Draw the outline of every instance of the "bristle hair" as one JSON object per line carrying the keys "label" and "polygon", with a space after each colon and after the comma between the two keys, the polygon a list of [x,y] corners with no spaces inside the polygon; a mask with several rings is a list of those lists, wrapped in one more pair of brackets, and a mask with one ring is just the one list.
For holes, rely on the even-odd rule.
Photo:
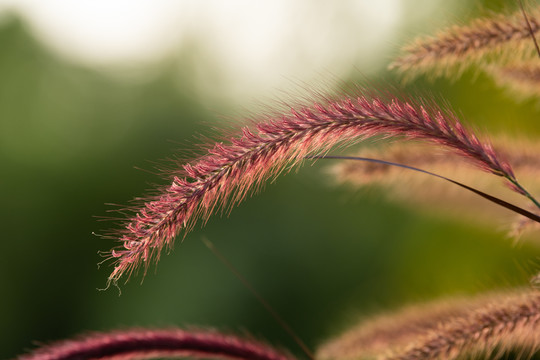
{"label": "bristle hair", "polygon": [[452,320],[442,324],[437,330],[419,339],[402,351],[398,351],[385,359],[390,360],[414,360],[429,359],[450,360],[483,356],[487,358],[497,358],[502,354],[517,349],[523,357],[527,358],[540,350],[540,293],[536,290],[532,290],[528,293],[504,298],[494,299],[492,303],[464,316]]}
{"label": "bristle hair", "polygon": [[[538,56],[534,43],[530,38],[531,34],[528,24],[521,11],[517,11],[513,14],[509,15],[496,14],[486,18],[473,20],[470,24],[462,26],[453,26],[440,32],[435,37],[422,37],[417,39],[411,44],[403,48],[402,54],[390,65],[390,69],[395,69],[404,75],[406,81],[421,75],[425,75],[431,78],[443,76],[454,78],[459,77],[463,71],[472,65],[484,65],[490,63],[502,64],[511,61],[532,59]],[[533,35],[540,32],[540,7],[528,10],[528,17]]]}
{"label": "bristle hair", "polygon": [[169,187],[162,190],[160,195],[148,200],[125,225],[120,237],[123,247],[112,250],[110,254],[116,265],[108,281],[115,283],[124,274],[130,274],[140,265],[147,267],[151,259],[158,259],[163,246],[172,246],[174,237],[181,231],[185,234],[190,231],[198,220],[205,222],[216,208],[229,208],[243,200],[249,191],[256,188],[266,180],[304,161],[305,157],[314,153],[324,153],[336,145],[360,141],[372,137],[417,139],[437,144],[465,157],[484,170],[507,179],[510,187],[520,194],[523,190],[515,186],[516,180],[509,164],[497,156],[489,143],[482,142],[463,126],[452,111],[438,106],[428,99],[405,101],[395,98],[386,99],[381,95],[359,91],[355,97],[345,97],[339,100],[291,109],[290,113],[272,117],[251,127],[242,128],[239,135],[226,142],[218,142],[208,149],[207,154],[184,165]]}
{"label": "bristle hair", "polygon": [[392,314],[380,315],[363,323],[321,347],[317,353],[319,360],[383,359],[388,360],[452,359],[469,358],[473,355],[488,354],[496,349],[503,353],[514,350],[521,351],[528,354],[540,350],[540,293],[536,290],[529,289],[507,293],[501,292],[460,299],[438,301],[412,306]]}

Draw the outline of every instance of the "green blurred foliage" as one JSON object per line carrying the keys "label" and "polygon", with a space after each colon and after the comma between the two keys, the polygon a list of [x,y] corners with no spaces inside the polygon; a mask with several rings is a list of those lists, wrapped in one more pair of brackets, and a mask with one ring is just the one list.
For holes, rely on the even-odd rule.
{"label": "green blurred foliage", "polygon": [[[195,90],[193,79],[194,49],[180,51],[173,65],[165,64],[151,75],[130,81],[64,62],[43,48],[30,35],[23,23],[14,16],[0,26],[0,161],[3,170],[0,178],[3,257],[0,266],[0,319],[1,358],[11,358],[34,344],[69,337],[82,332],[136,326],[153,327],[199,325],[234,331],[245,330],[298,352],[297,348],[244,287],[198,240],[203,236],[208,237],[312,347],[356,322],[360,316],[397,307],[406,303],[459,293],[475,293],[490,289],[527,284],[539,249],[528,241],[516,248],[496,226],[485,228],[468,221],[449,220],[434,211],[393,204],[377,189],[364,189],[352,195],[349,189],[332,186],[321,162],[280,178],[233,210],[229,216],[214,216],[203,229],[196,229],[167,256],[163,256],[156,272],[153,267],[142,283],[141,274],[122,287],[122,297],[115,288],[100,292],[111,269],[106,263],[97,271],[98,251],[111,249],[114,242],[92,235],[115,225],[111,222],[99,222],[97,217],[110,215],[108,203],[124,204],[164,180],[152,173],[154,161],[176,156],[185,157],[199,133],[210,134],[209,126],[221,123],[220,104],[208,104]],[[441,80],[434,84],[418,81],[411,87],[437,89],[471,121],[488,131],[539,134],[536,102],[517,105],[486,78],[468,75],[454,83]],[[135,170],[135,166],[151,171]]]}

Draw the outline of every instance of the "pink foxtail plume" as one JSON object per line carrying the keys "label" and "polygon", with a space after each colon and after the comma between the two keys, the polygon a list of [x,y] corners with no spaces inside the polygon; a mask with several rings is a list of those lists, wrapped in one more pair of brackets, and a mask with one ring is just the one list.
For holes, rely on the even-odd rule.
{"label": "pink foxtail plume", "polygon": [[512,189],[523,195],[527,194],[517,181],[509,164],[498,158],[490,144],[480,142],[476,136],[465,129],[451,110],[437,106],[433,101],[422,99],[416,102],[378,96],[359,91],[355,97],[346,97],[340,100],[321,102],[291,110],[286,114],[272,117],[251,127],[243,127],[238,136],[230,138],[226,144],[218,142],[203,155],[189,163],[185,164],[174,178],[170,186],[162,190],[161,194],[145,203],[132,218],[126,221],[124,230],[120,233],[119,240],[123,246],[112,250],[109,256],[115,260],[115,268],[109,278],[109,283],[115,283],[125,274],[129,275],[142,264],[147,268],[151,259],[157,260],[163,247],[172,245],[175,236],[180,232],[188,233],[198,220],[206,221],[216,208],[229,208],[243,199],[247,192],[271,177],[303,161],[306,156],[327,151],[336,145],[358,141],[377,136],[388,138],[403,138],[425,140],[447,148],[467,158],[484,170],[505,178]]}
{"label": "pink foxtail plume", "polygon": [[105,333],[97,333],[71,340],[66,340],[41,347],[28,354],[20,356],[16,360],[88,360],[92,359],[111,360],[121,360],[160,358],[175,358],[184,357],[210,359],[265,360],[295,360],[292,356],[252,339],[246,339],[211,331],[186,331],[178,329],[160,330],[137,329],[135,330],[116,331]]}

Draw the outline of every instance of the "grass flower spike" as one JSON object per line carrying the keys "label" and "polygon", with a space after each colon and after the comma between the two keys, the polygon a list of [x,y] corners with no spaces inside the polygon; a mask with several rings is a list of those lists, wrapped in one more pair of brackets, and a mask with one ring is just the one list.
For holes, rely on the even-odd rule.
{"label": "grass flower spike", "polygon": [[495,81],[499,86],[507,88],[519,98],[540,98],[540,66],[537,61],[530,61],[528,62],[519,62],[500,66],[492,65],[486,67],[486,72],[492,76]]}
{"label": "grass flower spike", "polygon": [[540,294],[535,289],[526,294],[496,299],[490,304],[469,314],[465,317],[458,317],[440,325],[436,332],[427,333],[425,337],[417,340],[402,351],[398,351],[386,359],[400,360],[441,359],[447,360],[471,357],[475,355],[492,356],[496,358],[500,355],[512,350],[518,351],[521,355],[520,357],[529,358],[540,349]]}
{"label": "grass flower spike", "polygon": [[158,330],[144,329],[134,329],[130,330],[116,331],[104,333],[96,333],[75,339],[63,341],[39,348],[33,352],[19,357],[18,360],[81,360],[100,359],[104,360],[121,359],[125,360],[159,358],[186,358],[256,360],[295,360],[292,356],[252,339],[245,339],[212,331],[188,331],[177,329],[162,329]]}
{"label": "grass flower spike", "polygon": [[487,355],[495,350],[501,355],[510,351],[520,351],[526,354],[532,354],[540,349],[540,293],[536,290],[521,290],[508,293],[497,293],[482,295],[469,299],[453,299],[412,306],[392,314],[381,315],[363,323],[324,345],[317,352],[318,358],[323,360],[382,359],[402,360],[476,358],[474,355]]}
{"label": "grass flower spike", "polygon": [[[471,131],[445,102],[426,96],[393,96],[389,90],[375,91],[359,87],[333,97],[314,92],[280,111],[259,114],[246,125],[221,131],[219,140],[204,140],[191,159],[178,160],[159,170],[167,179],[164,186],[120,209],[120,225],[105,235],[115,241],[112,249],[103,255],[112,268],[106,284],[115,286],[158,262],[163,251],[172,250],[176,237],[184,238],[197,226],[204,226],[214,213],[227,213],[268,181],[306,162],[327,159],[334,163],[330,173],[337,182],[376,187],[377,194],[409,206],[373,206],[368,200],[361,210],[331,214],[320,224],[313,221],[332,199],[317,191],[315,209],[302,215],[309,229],[301,235],[313,238],[308,247],[298,247],[299,259],[279,262],[279,272],[290,276],[290,266],[300,265],[302,270],[279,286],[282,306],[300,304],[304,313],[293,310],[298,319],[310,319],[300,334],[314,330],[310,339],[302,340],[282,316],[208,239],[203,242],[260,303],[309,360],[432,360],[536,358],[540,355],[540,273],[536,274],[538,250],[537,236],[540,231],[540,203],[528,192],[540,193],[540,144],[533,136],[540,131],[536,113],[526,119],[528,109],[507,113],[497,94],[476,94],[474,87],[459,90],[459,98],[465,98],[475,113],[499,123],[504,117],[512,121],[506,135],[495,138],[494,146]],[[511,15],[492,15],[413,42],[390,66],[406,78],[448,76],[459,77],[470,65],[492,77],[494,82],[526,97],[540,97],[540,48],[536,39],[540,33],[540,3],[528,9],[518,0],[521,10]],[[128,360],[178,358],[230,360],[296,360],[296,356],[250,337],[230,335],[215,330],[166,328],[130,328],[111,331],[102,331],[34,347],[13,360]],[[202,273],[184,279],[214,293],[202,297],[171,290],[170,284],[160,284],[132,304],[121,299],[101,315],[101,321],[87,321],[102,307],[88,308],[88,297],[76,296],[79,302],[69,309],[69,302],[43,301],[36,309],[23,305],[23,316],[12,315],[15,326],[25,330],[25,342],[44,335],[53,339],[79,319],[108,327],[127,321],[138,323],[156,315],[167,321],[189,321],[200,312],[231,326],[229,317],[242,314],[243,318],[260,323],[242,299],[213,286]],[[326,318],[341,312],[349,319],[352,299],[363,304],[391,305],[392,310],[365,320],[314,350],[317,328],[337,329]],[[510,222],[508,210],[516,217],[511,233],[516,239],[530,229],[525,247],[510,252],[511,243],[483,245],[496,238],[495,226]],[[288,222],[290,213],[298,213],[293,206],[283,212],[272,205],[267,212],[282,229],[265,229],[265,235],[297,237],[299,233]],[[487,286],[490,292],[472,297],[450,298],[394,309],[400,300],[467,292]],[[28,256],[28,245],[14,250],[22,256],[41,268],[55,249],[46,241]],[[147,97],[146,89],[177,89],[160,74],[134,93]],[[439,210],[461,221],[482,220],[490,225],[488,229],[438,220]],[[192,106],[192,92],[177,104],[196,117],[206,115],[205,106]],[[139,121],[165,114],[153,104],[133,123],[141,130]],[[501,289],[498,273],[503,276],[503,284],[529,280],[526,287],[513,290]],[[25,317],[44,322],[34,329],[15,323]],[[350,236],[369,240],[341,252],[336,245],[351,246]],[[50,96],[39,102],[37,109],[57,107]],[[267,243],[274,254],[289,237]],[[356,144],[355,154],[329,153]],[[32,196],[32,201],[51,207],[45,196]],[[528,134],[519,133],[518,120],[526,120]],[[172,317],[168,309],[177,309],[178,301],[187,308]],[[26,290],[27,281],[13,282],[13,289]],[[74,181],[71,189],[79,194],[87,188]],[[23,201],[19,207],[27,220],[29,206]],[[33,271],[19,271],[25,280],[35,275]],[[54,295],[57,285],[47,282],[46,289]],[[430,219],[418,221],[423,206]],[[244,229],[262,234],[256,223]],[[49,274],[65,274],[65,265]],[[465,279],[464,287],[456,286],[454,279]],[[41,229],[47,219],[32,222]],[[440,247],[439,241],[451,241],[450,247]],[[383,230],[380,237],[372,237],[374,229]],[[189,84],[197,87],[196,79],[188,76]],[[314,307],[305,306],[312,299],[318,300]],[[16,166],[21,158],[8,156]],[[175,70],[167,65],[166,78]],[[330,236],[332,244],[318,241]],[[62,255],[74,253],[70,246]],[[306,254],[321,257],[307,260]],[[57,217],[63,225],[66,217]],[[486,210],[488,202],[496,205]],[[110,83],[99,77],[99,83]]]}
{"label": "grass flower spike", "polygon": [[[401,201],[405,204],[413,204],[423,205],[427,211],[433,212],[434,200],[438,203],[437,210],[446,211],[446,215],[453,214],[457,220],[482,220],[492,225],[495,217],[504,222],[508,219],[508,212],[501,207],[486,208],[483,200],[473,194],[434,177],[430,177],[423,173],[408,170],[387,164],[364,161],[342,161],[332,165],[327,173],[335,179],[336,184],[348,184],[353,190],[365,187],[374,187],[382,189],[390,201]],[[383,159],[389,162],[420,168],[458,181],[490,193],[496,193],[500,188],[494,177],[478,173],[477,169],[471,164],[463,163],[457,155],[435,151],[426,144],[407,144],[395,142],[374,147],[364,147],[354,155],[362,158]],[[537,155],[540,151],[539,143],[523,137],[519,138],[498,137],[492,139],[499,153],[506,158],[520,176],[520,181],[529,185],[528,190],[538,194],[540,190],[536,180],[540,175],[540,165],[537,160]],[[519,227],[538,224],[520,215],[517,221]],[[539,208],[527,207],[528,211],[537,212]],[[511,202],[520,203],[520,199],[517,195]],[[521,232],[512,230],[513,235]],[[469,216],[463,216],[466,212]]]}
{"label": "grass flower spike", "polygon": [[171,185],[163,190],[161,195],[147,201],[126,224],[120,235],[121,247],[111,251],[110,256],[115,259],[115,268],[108,280],[114,283],[124,274],[128,275],[141,265],[147,267],[151,259],[157,259],[163,247],[172,245],[174,237],[181,231],[185,235],[199,220],[206,221],[216,208],[229,208],[243,199],[247,192],[281,171],[303,161],[304,157],[316,153],[324,153],[336,145],[357,141],[376,136],[423,140],[443,146],[468,159],[484,170],[505,178],[512,189],[523,195],[530,197],[517,181],[509,164],[498,157],[490,144],[481,142],[475,135],[465,129],[451,110],[439,107],[427,98],[414,102],[392,98],[386,101],[381,95],[372,95],[359,91],[356,97],[346,97],[340,100],[315,103],[311,106],[291,109],[290,113],[272,117],[252,127],[243,127],[238,137],[232,137],[226,144],[218,142],[202,156],[190,163],[183,165],[183,169],[174,178]]}
{"label": "grass flower spike", "polygon": [[471,24],[464,26],[454,26],[441,32],[433,37],[420,38],[403,49],[403,54],[390,65],[390,69],[396,69],[406,77],[410,79],[419,75],[426,75],[430,77],[446,76],[457,78],[469,65],[495,62],[499,64],[507,62],[522,60],[537,57],[535,45],[531,38],[531,32],[536,35],[540,30],[540,7],[528,11],[529,25],[520,10],[510,15],[494,15],[488,18],[474,20]]}

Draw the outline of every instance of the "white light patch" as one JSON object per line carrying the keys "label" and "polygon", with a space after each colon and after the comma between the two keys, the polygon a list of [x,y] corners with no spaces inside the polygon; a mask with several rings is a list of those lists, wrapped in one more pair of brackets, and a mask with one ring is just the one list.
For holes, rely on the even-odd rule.
{"label": "white light patch", "polygon": [[[269,95],[277,89],[282,89],[293,82],[306,83],[323,78],[326,86],[331,86],[329,77],[342,78],[355,66],[363,71],[370,66],[381,65],[380,59],[384,57],[390,49],[390,41],[399,22],[402,9],[400,0],[359,1],[317,2],[305,0],[276,0],[263,2],[246,0],[228,1],[210,0],[205,2],[209,7],[197,9],[201,20],[196,23],[196,33],[204,36],[204,49],[209,59],[213,59],[216,65],[225,70],[223,81],[228,84],[227,97],[235,97]],[[216,78],[200,70],[200,83],[206,93],[214,92],[218,96],[223,89],[216,85]]]}
{"label": "white light patch", "polygon": [[[231,53],[248,51],[261,57],[271,52],[279,41],[283,42],[283,37],[298,34],[311,35],[311,39],[336,32],[331,28],[342,24],[332,22],[338,13],[349,14],[344,20],[349,26],[352,20],[360,26],[367,21],[379,21],[377,30],[369,33],[350,33],[348,37],[356,39],[365,37],[374,38],[389,25],[388,19],[395,19],[400,13],[400,0],[360,1],[347,1],[332,3],[292,0],[255,1],[245,0],[177,0],[79,0],[75,1],[61,0],[20,0],[16,1],[2,0],[0,4],[9,4],[28,18],[41,36],[65,51],[78,53],[93,58],[111,59],[144,56],[166,46],[171,46],[183,34],[197,30],[225,40]],[[353,24],[351,30],[359,27]]]}
{"label": "white light patch", "polygon": [[76,1],[50,0],[45,1],[33,0],[22,0],[8,3],[28,20],[38,38],[64,55],[85,62],[95,62],[102,63],[122,61],[151,59],[162,56],[177,42],[182,29],[182,22],[175,24],[175,20],[183,14],[189,18],[189,14],[178,10],[177,2],[162,0],[147,1],[143,0],[80,0]]}
{"label": "white light patch", "polygon": [[338,2],[303,0],[278,0],[264,1],[242,0],[48,0],[0,0],[0,5],[9,4],[27,19],[38,38],[62,55],[85,64],[99,66],[146,63],[160,60],[175,53],[181,47],[183,39],[190,39],[196,47],[192,64],[201,90],[234,99],[246,94],[257,96],[260,89],[265,95],[294,81],[306,82],[325,74],[339,78],[345,76],[355,67],[364,72],[375,64],[382,67],[381,61],[391,48],[391,40],[403,12],[402,0],[345,0]]}

